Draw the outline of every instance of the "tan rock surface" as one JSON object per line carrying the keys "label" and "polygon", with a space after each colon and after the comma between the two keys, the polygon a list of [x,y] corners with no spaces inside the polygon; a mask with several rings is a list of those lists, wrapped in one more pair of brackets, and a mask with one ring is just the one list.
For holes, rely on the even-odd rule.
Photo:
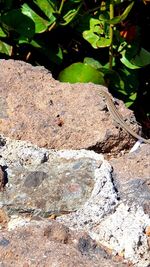
{"label": "tan rock surface", "polygon": [[[21,221],[23,226],[19,225],[19,217],[18,222],[16,217],[16,226],[10,221],[7,228],[1,233],[0,231],[0,266],[15,267],[84,267],[107,267],[105,266],[114,267],[125,267],[130,266],[122,263],[118,258],[112,260],[111,256],[102,248],[96,245],[96,243],[86,234],[82,232],[71,231],[67,227],[60,224],[52,220],[44,220],[34,221],[36,220],[27,221],[26,222],[27,218]],[[14,229],[11,229],[11,225],[13,225]],[[9,228],[9,231],[6,229]]]}
{"label": "tan rock surface", "polygon": [[[116,152],[122,149],[130,147],[135,140],[123,130],[116,128],[111,117],[108,112],[104,111],[105,107],[105,103],[102,97],[98,94],[100,86],[92,84],[75,84],[61,83],[53,79],[50,73],[42,67],[34,67],[26,63],[20,61],[6,60],[0,60],[0,111],[0,132],[12,138],[30,141],[38,146],[59,149],[65,148],[70,149],[93,149],[98,152]],[[124,104],[120,101],[118,109],[125,118],[129,118],[133,117],[133,113],[125,108]],[[135,123],[133,128],[137,131],[138,127]]]}

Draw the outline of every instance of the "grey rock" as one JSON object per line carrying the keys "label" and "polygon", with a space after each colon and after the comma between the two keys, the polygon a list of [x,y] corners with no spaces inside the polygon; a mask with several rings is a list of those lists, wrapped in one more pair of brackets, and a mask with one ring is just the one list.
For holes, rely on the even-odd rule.
{"label": "grey rock", "polygon": [[[58,211],[71,211],[76,210],[83,205],[90,196],[93,189],[96,177],[95,176],[95,169],[99,168],[103,161],[103,157],[93,152],[83,150],[79,151],[61,151],[57,152],[44,149],[40,149],[24,142],[10,141],[8,138],[4,146],[0,147],[0,152],[1,156],[0,161],[0,165],[8,167],[6,169],[8,178],[8,182],[6,185],[4,192],[1,192],[1,206],[5,205],[12,213],[17,211],[26,212],[31,211],[35,213],[39,212],[43,213],[47,216]],[[43,160],[44,157],[48,160]]]}
{"label": "grey rock", "polygon": [[113,178],[114,184],[115,186],[121,201],[127,204],[132,205],[133,202],[140,206],[142,206],[146,213],[150,215],[150,159],[150,146],[148,145],[143,144],[139,150],[138,148],[138,151],[124,155],[119,158],[112,158],[110,161],[111,166],[112,164],[113,170],[112,176]]}

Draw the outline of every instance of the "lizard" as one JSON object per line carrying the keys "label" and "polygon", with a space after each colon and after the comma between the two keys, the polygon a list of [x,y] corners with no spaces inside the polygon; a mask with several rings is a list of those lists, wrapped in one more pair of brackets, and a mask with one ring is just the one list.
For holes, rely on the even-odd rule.
{"label": "lizard", "polygon": [[108,92],[104,89],[101,87],[100,86],[99,94],[105,98],[103,99],[105,99],[108,110],[110,113],[110,114],[118,125],[127,132],[135,138],[142,142],[150,144],[150,139],[146,139],[142,137],[133,131],[127,124],[123,119],[121,115],[119,113],[113,102],[112,98],[109,92]]}

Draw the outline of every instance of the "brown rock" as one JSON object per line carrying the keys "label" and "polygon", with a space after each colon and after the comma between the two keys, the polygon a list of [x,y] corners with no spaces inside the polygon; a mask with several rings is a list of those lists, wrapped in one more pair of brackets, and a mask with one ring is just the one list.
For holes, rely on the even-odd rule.
{"label": "brown rock", "polygon": [[7,214],[4,210],[4,209],[1,208],[0,211],[0,228],[6,227],[7,224],[9,220],[9,218]]}
{"label": "brown rock", "polygon": [[[97,246],[88,235],[81,232],[74,231],[68,230],[54,221],[53,222],[46,220],[39,221],[33,221],[26,223],[24,221],[23,226],[19,226],[12,230],[10,228],[9,231],[6,229],[0,232],[0,262],[1,266],[22,267],[22,266],[27,267],[55,267],[53,266],[62,267],[101,267],[99,266],[108,267],[106,266],[115,267],[127,267],[128,265],[123,263],[120,259],[120,262],[114,260],[103,248]],[[66,239],[66,233],[67,235],[68,243],[64,242]],[[47,229],[50,229],[51,235]],[[59,234],[56,234],[58,230]]]}
{"label": "brown rock", "polygon": [[[133,141],[132,137],[124,131],[113,125],[113,121],[109,113],[105,112],[105,103],[99,93],[100,86],[92,84],[77,84],[61,83],[53,79],[50,73],[45,69],[41,67],[34,67],[26,63],[20,61],[6,60],[0,60],[0,66],[1,70],[0,75],[1,84],[0,91],[0,132],[12,138],[30,141],[38,146],[59,149],[79,149],[83,148],[88,149],[93,149],[99,152],[117,152],[124,148],[130,147]],[[120,101],[117,109],[122,113],[125,118],[133,116],[132,112],[126,109],[124,104]],[[134,125],[134,130],[138,129],[138,125]]]}
{"label": "brown rock", "polygon": [[68,243],[69,233],[69,228],[66,227],[66,226],[56,223],[53,226],[53,224],[46,228],[44,232],[44,236],[46,236],[46,237],[51,239],[52,240],[60,242],[65,244]]}
{"label": "brown rock", "polygon": [[146,230],[145,232],[148,237],[150,237],[150,226],[148,226],[147,225]]}
{"label": "brown rock", "polygon": [[115,177],[119,180],[123,179],[124,182],[136,178],[145,179],[145,180],[150,178],[150,146],[145,144],[143,144],[141,148],[134,152],[124,155],[119,158],[113,158],[109,160],[110,164],[112,165],[114,169],[114,173]]}

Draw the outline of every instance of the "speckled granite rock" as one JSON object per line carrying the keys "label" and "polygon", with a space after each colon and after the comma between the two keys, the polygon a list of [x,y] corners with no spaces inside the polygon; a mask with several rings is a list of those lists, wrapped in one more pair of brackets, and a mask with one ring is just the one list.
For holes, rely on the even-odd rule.
{"label": "speckled granite rock", "polygon": [[[41,147],[46,147],[54,149],[92,149],[98,152],[110,152],[117,153],[123,149],[131,147],[134,139],[123,130],[116,128],[110,114],[106,112],[106,105],[99,93],[100,86],[92,84],[77,84],[61,83],[53,79],[50,73],[42,67],[34,67],[24,62],[9,60],[0,60],[0,132],[12,138],[30,141],[35,144]],[[132,112],[126,108],[122,101],[118,101],[117,107],[119,111],[124,117],[129,119],[132,123],[129,122],[130,127],[136,131],[140,128],[135,122],[135,118]]]}

